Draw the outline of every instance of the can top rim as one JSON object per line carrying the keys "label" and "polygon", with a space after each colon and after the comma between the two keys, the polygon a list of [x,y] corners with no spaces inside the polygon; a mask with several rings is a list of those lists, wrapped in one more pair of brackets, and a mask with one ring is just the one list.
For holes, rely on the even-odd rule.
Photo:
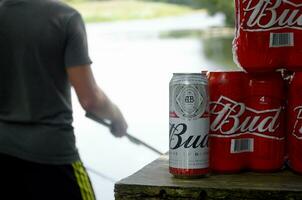
{"label": "can top rim", "polygon": [[209,71],[210,75],[212,73],[247,73],[244,71]]}
{"label": "can top rim", "polygon": [[199,73],[173,73],[173,75],[195,75],[202,76],[205,74]]}

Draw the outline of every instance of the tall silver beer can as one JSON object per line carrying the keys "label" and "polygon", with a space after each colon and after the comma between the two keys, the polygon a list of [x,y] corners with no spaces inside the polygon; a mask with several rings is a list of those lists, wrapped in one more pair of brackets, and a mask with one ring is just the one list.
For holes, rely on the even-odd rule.
{"label": "tall silver beer can", "polygon": [[209,116],[209,101],[208,82],[207,78],[204,74],[190,73],[175,73],[170,81],[169,90],[169,160],[169,172],[178,178],[195,178],[202,177],[209,173],[209,156],[208,141],[209,125],[210,121]]}

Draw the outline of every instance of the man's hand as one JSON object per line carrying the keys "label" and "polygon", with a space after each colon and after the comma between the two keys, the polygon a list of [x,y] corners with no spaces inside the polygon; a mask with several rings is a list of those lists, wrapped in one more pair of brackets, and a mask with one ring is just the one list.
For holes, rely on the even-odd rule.
{"label": "man's hand", "polygon": [[110,130],[113,135],[117,137],[121,137],[125,135],[127,131],[127,124],[119,108],[111,102],[109,98],[105,94],[98,86],[95,80],[91,69],[89,65],[84,65],[82,66],[76,66],[68,68],[67,71],[68,77],[71,84],[74,88],[78,97],[80,103],[84,110],[88,113],[90,113],[101,119],[109,120],[111,124],[110,126]]}
{"label": "man's hand", "polygon": [[122,136],[126,135],[128,126],[124,118],[124,117],[118,107],[114,105],[113,107],[114,117],[111,121],[111,125],[110,130],[113,135],[117,137],[124,137]]}

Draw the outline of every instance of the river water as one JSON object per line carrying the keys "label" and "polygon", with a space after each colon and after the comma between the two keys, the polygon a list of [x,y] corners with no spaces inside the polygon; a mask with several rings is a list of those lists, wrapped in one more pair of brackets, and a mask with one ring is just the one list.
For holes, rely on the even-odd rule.
{"label": "river water", "polygon": [[[151,20],[142,20],[122,22],[90,24],[86,27],[89,40],[89,50],[93,63],[92,67],[98,84],[120,108],[124,114],[129,124],[129,133],[143,140],[163,152],[168,152],[168,85],[173,72],[199,72],[203,70],[236,69],[233,63],[231,49],[232,34],[221,34],[220,30],[212,27],[223,27],[223,15],[209,16],[205,13]],[[125,138],[117,139],[112,136],[106,128],[84,117],[84,112],[81,108],[73,91],[74,125],[76,132],[77,143],[83,162],[90,170],[89,172],[96,195],[98,199],[110,200],[114,199],[114,182],[126,177],[132,174],[158,157],[157,154],[141,146],[134,145]],[[102,173],[97,175],[94,170]]]}

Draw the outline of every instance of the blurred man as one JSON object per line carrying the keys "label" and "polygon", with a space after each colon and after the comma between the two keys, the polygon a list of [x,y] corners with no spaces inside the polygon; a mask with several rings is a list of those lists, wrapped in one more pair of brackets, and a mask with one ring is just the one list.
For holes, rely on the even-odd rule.
{"label": "blurred man", "polygon": [[126,133],[127,125],[118,107],[113,104],[96,84],[90,67],[91,61],[89,57],[84,23],[79,13],[66,5],[56,0],[0,0],[0,164],[1,181],[0,186],[1,196],[8,199],[51,200],[91,200],[95,198],[87,173],[82,164],[75,143],[75,138],[72,125],[72,111],[70,89],[70,83],[74,88],[82,107],[89,113],[111,121],[111,131],[115,136],[120,137]]}

